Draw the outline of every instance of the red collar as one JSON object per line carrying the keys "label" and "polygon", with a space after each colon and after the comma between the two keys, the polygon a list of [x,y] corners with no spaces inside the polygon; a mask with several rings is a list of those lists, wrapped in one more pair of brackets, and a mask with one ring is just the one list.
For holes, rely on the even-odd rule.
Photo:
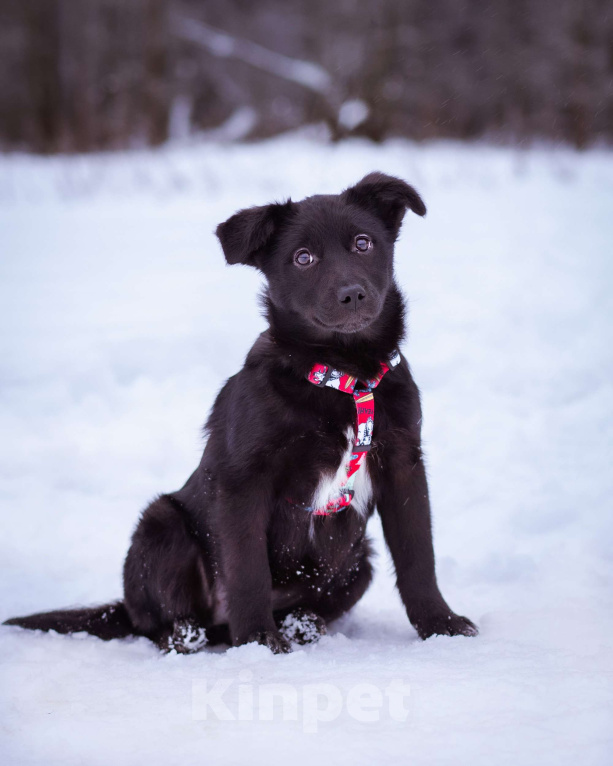
{"label": "red collar", "polygon": [[[320,387],[328,386],[344,392],[353,394],[359,379],[355,377],[326,365],[318,363],[314,365],[306,377],[312,383]],[[366,381],[366,387],[362,390],[370,391],[377,387],[384,375],[391,369],[398,365],[401,359],[397,350],[392,353],[387,363],[380,362],[380,373],[374,378]]]}
{"label": "red collar", "polygon": [[345,465],[346,477],[341,483],[337,492],[322,506],[305,508],[315,515],[329,515],[339,512],[351,504],[354,493],[353,487],[355,474],[362,467],[365,456],[371,447],[374,424],[374,396],[372,392],[379,384],[386,373],[400,362],[400,352],[395,351],[387,363],[381,363],[378,375],[374,378],[366,381],[364,387],[358,387],[359,379],[325,364],[315,364],[306,377],[310,382],[319,387],[330,387],[353,396],[356,407],[356,422],[353,449],[349,462]]}

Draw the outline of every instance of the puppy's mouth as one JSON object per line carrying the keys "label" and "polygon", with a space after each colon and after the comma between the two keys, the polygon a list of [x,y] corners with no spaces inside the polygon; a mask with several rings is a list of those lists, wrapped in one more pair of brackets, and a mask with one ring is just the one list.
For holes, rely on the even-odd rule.
{"label": "puppy's mouth", "polygon": [[317,326],[330,332],[334,332],[347,334],[351,334],[359,332],[370,326],[375,320],[377,316],[367,316],[355,313],[355,315],[346,319],[342,322],[336,323],[324,322],[317,317],[313,317],[313,321]]}

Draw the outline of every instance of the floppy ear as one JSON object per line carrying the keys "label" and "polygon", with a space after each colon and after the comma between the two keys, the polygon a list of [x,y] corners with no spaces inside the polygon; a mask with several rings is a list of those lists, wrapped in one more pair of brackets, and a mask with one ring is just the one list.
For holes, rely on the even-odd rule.
{"label": "floppy ear", "polygon": [[216,234],[221,244],[227,263],[232,264],[238,263],[255,266],[255,256],[267,246],[272,238],[275,231],[285,218],[292,212],[294,204],[289,200],[285,203],[274,203],[269,205],[245,209],[238,212],[217,227]]}
{"label": "floppy ear", "polygon": [[342,195],[347,203],[358,205],[375,213],[384,223],[393,236],[397,237],[405,213],[407,208],[421,216],[426,215],[426,206],[417,191],[411,186],[402,180],[379,172],[373,172],[366,176],[354,186],[347,189]]}

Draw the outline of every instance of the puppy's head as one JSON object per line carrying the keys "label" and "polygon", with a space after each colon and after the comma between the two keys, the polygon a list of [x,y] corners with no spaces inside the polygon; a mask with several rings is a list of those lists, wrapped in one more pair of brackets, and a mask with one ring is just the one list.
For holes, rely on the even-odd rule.
{"label": "puppy's head", "polygon": [[296,326],[306,326],[317,335],[362,333],[380,317],[393,281],[393,250],[405,212],[409,209],[421,216],[425,215],[425,205],[416,190],[402,180],[379,173],[371,173],[354,186],[337,195],[317,195],[297,202],[276,203],[240,211],[218,226],[216,233],[221,243],[227,262],[247,264],[257,268],[267,277],[269,299],[276,310],[291,319]]}

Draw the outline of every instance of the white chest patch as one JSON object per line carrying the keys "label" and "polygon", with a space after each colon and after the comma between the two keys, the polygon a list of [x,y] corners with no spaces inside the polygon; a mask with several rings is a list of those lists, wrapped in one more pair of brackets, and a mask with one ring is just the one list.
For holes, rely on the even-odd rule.
{"label": "white chest patch", "polygon": [[[349,463],[353,450],[355,434],[354,429],[350,427],[346,430],[347,447],[334,474],[325,474],[321,477],[310,504],[314,508],[324,508],[328,502],[338,496],[341,484],[346,478],[346,468]],[[354,494],[351,506],[358,514],[365,515],[372,496],[372,486],[366,460],[353,477],[353,486]]]}

